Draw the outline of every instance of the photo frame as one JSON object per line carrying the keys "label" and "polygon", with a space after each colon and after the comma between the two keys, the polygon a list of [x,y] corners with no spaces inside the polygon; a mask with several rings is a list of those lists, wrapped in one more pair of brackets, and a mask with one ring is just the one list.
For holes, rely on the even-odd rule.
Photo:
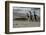
{"label": "photo frame", "polygon": [[5,33],[8,34],[13,34],[20,33],[24,33],[37,32],[44,32],[45,30],[45,3],[41,3],[31,2],[26,2],[14,1],[5,1]]}

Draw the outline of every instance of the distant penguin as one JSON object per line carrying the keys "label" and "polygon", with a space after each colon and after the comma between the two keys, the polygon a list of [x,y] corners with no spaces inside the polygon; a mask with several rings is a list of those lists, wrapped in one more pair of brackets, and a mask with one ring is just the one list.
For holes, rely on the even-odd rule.
{"label": "distant penguin", "polygon": [[34,10],[34,17],[36,21],[37,21],[36,15],[37,16]]}

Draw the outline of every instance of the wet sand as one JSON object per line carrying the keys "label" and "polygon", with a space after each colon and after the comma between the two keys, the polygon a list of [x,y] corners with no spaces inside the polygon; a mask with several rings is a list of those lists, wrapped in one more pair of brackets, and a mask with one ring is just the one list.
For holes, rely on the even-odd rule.
{"label": "wet sand", "polygon": [[40,22],[38,21],[33,21],[21,20],[13,20],[13,28],[17,28],[24,27],[39,27],[40,26]]}

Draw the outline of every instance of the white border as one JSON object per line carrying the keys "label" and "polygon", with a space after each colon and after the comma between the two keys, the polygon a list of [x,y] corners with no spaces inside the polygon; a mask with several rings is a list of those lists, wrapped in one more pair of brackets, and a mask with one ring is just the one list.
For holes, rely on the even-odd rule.
{"label": "white border", "polygon": [[[27,31],[34,31],[43,30],[43,5],[39,5],[29,4],[21,4],[17,3],[13,4],[15,3],[10,3],[9,6],[9,32],[16,32]],[[40,27],[32,27],[20,28],[13,28],[13,6],[22,7],[31,7],[40,8],[40,19],[41,17],[40,22]]]}

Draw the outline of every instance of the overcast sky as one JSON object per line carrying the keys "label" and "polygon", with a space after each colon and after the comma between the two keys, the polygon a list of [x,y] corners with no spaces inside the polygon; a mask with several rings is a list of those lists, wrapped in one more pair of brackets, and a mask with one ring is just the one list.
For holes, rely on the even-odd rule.
{"label": "overcast sky", "polygon": [[14,7],[13,9],[13,13],[19,13],[26,14],[26,13],[30,14],[29,11],[33,12],[32,13],[33,16],[34,12],[35,10],[35,12],[39,17],[40,15],[40,8],[36,8],[26,7]]}

